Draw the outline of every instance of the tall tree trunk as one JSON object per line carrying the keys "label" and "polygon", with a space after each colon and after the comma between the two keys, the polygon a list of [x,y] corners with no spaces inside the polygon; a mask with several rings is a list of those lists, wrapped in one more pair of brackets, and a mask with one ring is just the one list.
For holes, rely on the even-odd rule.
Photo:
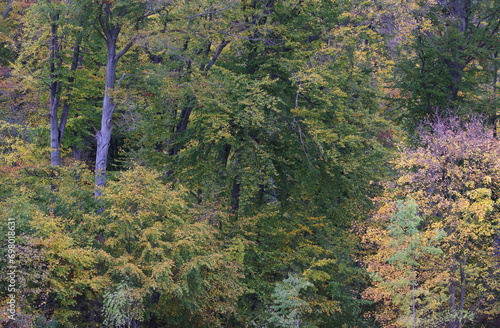
{"label": "tall tree trunk", "polygon": [[[118,62],[123,55],[131,48],[135,41],[135,37],[126,44],[121,51],[117,52],[117,41],[121,30],[121,26],[111,24],[101,15],[98,19],[102,29],[102,35],[105,41],[107,50],[107,60],[105,76],[105,86],[101,118],[101,130],[96,133],[96,141],[97,143],[95,169],[95,187],[94,194],[97,198],[102,195],[102,189],[105,187],[107,174],[106,175],[109,148],[112,134],[112,118],[116,106],[112,95],[116,82],[116,71]],[[104,13],[107,18],[112,16],[110,4],[106,4],[104,9]]]}
{"label": "tall tree trunk", "polygon": [[106,39],[107,49],[106,82],[102,108],[101,125],[101,129],[97,132],[96,137],[97,144],[95,170],[95,181],[96,187],[95,192],[95,196],[102,196],[102,189],[106,183],[106,174],[108,155],[112,132],[112,118],[114,110],[116,106],[114,103],[113,98],[111,94],[114,88],[116,79],[116,70],[118,59],[116,55],[116,39],[119,32],[119,29],[108,34]]}
{"label": "tall tree trunk", "polygon": [[[463,74],[465,67],[466,66],[456,61],[446,60],[446,63],[448,67],[451,79],[451,82],[449,86],[449,90],[448,101],[451,103],[458,99],[458,94],[460,90],[460,84],[462,80]],[[456,56],[460,58],[460,53],[464,50],[460,47],[456,50],[457,52]]]}
{"label": "tall tree trunk", "polygon": [[61,162],[61,142],[60,138],[58,113],[60,105],[60,90],[61,84],[58,69],[61,67],[58,34],[58,28],[57,21],[59,18],[59,14],[50,14],[51,22],[51,32],[49,44],[50,62],[50,81],[49,85],[50,89],[50,143],[51,165],[56,166],[60,166]]}
{"label": "tall tree trunk", "polygon": [[240,189],[241,187],[239,181],[239,176],[235,175],[233,179],[231,195],[231,209],[234,215],[237,216],[238,214],[239,207],[240,203]]}
{"label": "tall tree trunk", "polygon": [[[50,85],[50,131],[51,165],[54,166],[61,166],[61,151],[62,141],[67,122],[70,107],[69,100],[71,97],[71,88],[74,81],[74,76],[68,76],[68,91],[59,118],[60,98],[61,81],[54,80],[57,78],[56,67],[60,68],[59,52],[58,47],[57,25],[52,25],[51,45],[51,49],[55,49],[53,55],[51,51],[51,71],[53,76]],[[77,40],[73,49],[72,61],[70,70],[73,72],[77,69],[80,56],[80,40]],[[57,58],[59,62],[55,62]]]}
{"label": "tall tree trunk", "polygon": [[[181,110],[180,117],[176,128],[174,131],[174,135],[168,143],[174,145],[168,149],[168,154],[173,156],[177,155],[180,149],[179,145],[176,142],[178,138],[187,128],[189,122],[190,116],[195,105],[196,97],[190,94],[186,96],[186,103],[185,107]],[[215,63],[219,57],[223,50],[230,42],[223,39],[207,64],[200,65],[200,70],[203,71],[203,75],[206,75],[209,70]],[[211,43],[210,42],[207,48],[206,55],[208,55]],[[173,170],[168,170],[167,176],[173,174]],[[189,77],[190,72],[186,73]]]}

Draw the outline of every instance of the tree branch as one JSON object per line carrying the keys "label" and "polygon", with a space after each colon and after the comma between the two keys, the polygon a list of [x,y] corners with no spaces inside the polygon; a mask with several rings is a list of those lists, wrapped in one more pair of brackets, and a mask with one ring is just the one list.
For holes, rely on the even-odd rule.
{"label": "tree branch", "polygon": [[205,71],[208,71],[215,63],[215,62],[223,50],[230,42],[223,39],[219,45],[217,49],[209,62],[205,68]]}
{"label": "tree branch", "polygon": [[115,60],[119,60],[134,44],[137,36],[135,36],[117,55],[116,53]]}
{"label": "tree branch", "polygon": [[9,1],[5,10],[3,14],[2,19],[5,20],[10,12],[13,2],[13,0],[9,0]]}
{"label": "tree branch", "polygon": [[[221,12],[230,8],[231,8],[231,4],[235,3],[235,1],[231,1],[230,3],[229,1],[229,5],[221,9],[208,12],[205,12],[197,14],[190,16],[182,18],[184,19],[190,19],[201,16],[213,14]],[[208,8],[206,9],[209,9],[218,5],[214,5]]]}

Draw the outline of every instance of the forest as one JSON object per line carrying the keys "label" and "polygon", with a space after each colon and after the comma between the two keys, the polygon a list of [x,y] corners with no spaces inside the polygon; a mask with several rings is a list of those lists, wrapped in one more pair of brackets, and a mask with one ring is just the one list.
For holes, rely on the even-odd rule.
{"label": "forest", "polygon": [[0,310],[0,326],[7,328],[246,328],[433,328],[500,327],[500,88],[500,0],[0,0]]}

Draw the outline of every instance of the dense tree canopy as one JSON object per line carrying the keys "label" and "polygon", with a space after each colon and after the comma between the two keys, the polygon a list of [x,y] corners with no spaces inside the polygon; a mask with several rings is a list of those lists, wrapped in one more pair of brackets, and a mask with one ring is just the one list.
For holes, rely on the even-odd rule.
{"label": "dense tree canopy", "polygon": [[[6,327],[434,327],[496,326],[499,319],[498,255],[500,248],[498,233],[498,146],[490,123],[495,122],[499,15],[499,1],[407,1],[396,6],[393,1],[304,0],[180,1],[125,0],[5,0],[0,2],[0,219],[2,270],[14,274],[0,279],[0,323]],[[472,112],[480,112],[485,118],[467,117]]]}

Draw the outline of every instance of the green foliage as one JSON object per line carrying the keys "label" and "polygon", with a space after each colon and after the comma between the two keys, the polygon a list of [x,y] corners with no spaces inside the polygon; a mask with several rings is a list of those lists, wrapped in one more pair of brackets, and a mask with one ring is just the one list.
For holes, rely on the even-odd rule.
{"label": "green foliage", "polygon": [[0,65],[5,66],[7,66],[10,62],[14,60],[15,56],[12,50],[8,48],[8,46],[7,42],[0,42]]}
{"label": "green foliage", "polygon": [[302,289],[306,289],[315,285],[305,279],[294,275],[289,274],[288,278],[282,281],[277,283],[272,296],[273,303],[270,307],[270,313],[271,315],[267,321],[272,325],[278,327],[288,327],[292,328],[307,327],[315,327],[304,322],[304,317],[306,313],[310,311],[307,302],[301,299],[299,295]]}
{"label": "green foliage", "polygon": [[402,92],[402,102],[408,110],[408,115],[415,121],[437,112],[445,115],[448,111],[457,115],[467,114],[474,111],[491,115],[497,104],[496,90],[498,59],[498,32],[496,19],[492,19],[498,9],[498,1],[443,1],[430,3],[416,2],[416,7],[411,13],[410,19],[413,23],[412,32],[407,37],[408,46],[401,49],[402,55],[398,62],[396,74],[397,86]]}
{"label": "green foliage", "polygon": [[[405,204],[403,201],[396,201],[397,212],[391,219],[391,223],[387,228],[389,235],[394,239],[390,242],[390,246],[397,250],[395,254],[386,260],[392,264],[396,263],[396,266],[414,267],[418,266],[418,259],[426,254],[438,255],[442,255],[442,250],[431,245],[425,245],[421,239],[422,238],[418,227],[424,219],[417,215],[418,209],[417,203],[412,199],[408,199]],[[438,230],[430,242],[433,243],[438,243],[446,234],[443,230]]]}
{"label": "green foliage", "polygon": [[[382,182],[392,171],[387,163],[397,150],[401,128],[386,118],[404,115],[386,96],[401,99],[411,115],[418,118],[436,107],[485,111],[495,102],[496,56],[496,2],[471,2],[467,31],[461,31],[454,1],[401,3],[333,0],[219,2],[210,0],[183,1],[52,1],[22,2],[2,29],[0,48],[13,50],[8,59],[12,69],[0,82],[14,91],[2,93],[0,126],[0,217],[17,219],[23,276],[23,314],[31,324],[43,316],[63,327],[135,326],[170,327],[247,327],[254,325],[328,327],[368,327],[370,300],[376,303],[375,317],[383,325],[411,325],[410,314],[418,314],[419,325],[426,326],[485,321],[498,314],[496,271],[491,265],[498,207],[497,152],[492,139],[463,125],[421,134],[421,146],[404,150],[394,164],[401,174],[392,189],[384,190]],[[46,128],[50,86],[56,87],[61,102],[71,108],[63,143],[63,167],[48,166],[49,134]],[[109,146],[109,180],[98,199],[94,198],[93,172],[76,159],[89,161],[93,154]],[[95,142],[106,75],[111,116],[104,124],[114,131],[110,141],[96,147]],[[374,200],[384,202],[380,210],[367,222]],[[463,307],[446,305],[461,297],[460,286],[464,287]],[[366,268],[359,265],[359,253],[365,255]],[[57,51],[50,51],[49,44],[57,39]],[[371,272],[374,285],[365,290],[370,278]],[[370,249],[359,249],[362,240]],[[354,228],[367,233],[357,236]]]}
{"label": "green foliage", "polygon": [[[71,326],[71,322],[81,314],[74,309],[82,298],[91,299],[102,289],[103,283],[101,279],[96,277],[94,251],[84,242],[89,236],[82,236],[76,227],[86,213],[96,207],[88,188],[93,186],[88,179],[89,175],[84,166],[77,163],[70,167],[55,169],[48,166],[46,152],[30,142],[28,138],[21,139],[14,134],[14,126],[10,126],[10,137],[3,139],[2,150],[0,157],[2,176],[3,197],[1,204],[2,235],[6,236],[4,224],[8,219],[16,221],[16,241],[17,291],[20,312],[19,317],[26,321],[28,325],[40,327],[54,325]],[[7,263],[2,263],[2,267],[5,271]]]}
{"label": "green foliage", "polygon": [[[364,304],[352,291],[362,285],[366,278],[361,269],[355,267],[353,256],[357,241],[348,231],[353,219],[362,219],[371,204],[369,198],[380,189],[375,183],[385,174],[383,164],[395,132],[379,112],[376,81],[384,64],[372,54],[382,52],[375,32],[348,19],[339,20],[341,8],[331,1],[307,1],[295,6],[279,1],[266,8],[265,2],[238,5],[214,15],[213,19],[192,21],[182,34],[157,35],[145,48],[162,60],[154,65],[144,60],[140,83],[134,83],[130,119],[124,122],[131,132],[128,145],[130,161],[156,167],[164,172],[167,180],[182,183],[189,193],[197,214],[217,229],[218,238],[236,237],[246,246],[242,264],[248,291],[240,301],[236,326],[252,321],[264,322],[267,318],[266,306],[275,282],[280,281],[291,270],[306,273],[316,287],[309,301],[315,312],[311,320],[327,326],[355,325],[359,322]],[[202,36],[195,34],[203,25],[224,27],[224,38],[208,29]],[[224,40],[228,42],[208,71],[207,66]],[[168,50],[161,46],[160,40],[170,43]],[[359,38],[367,41],[358,50]]]}
{"label": "green foliage", "polygon": [[132,327],[139,327],[140,320],[142,319],[142,301],[139,295],[132,289],[128,287],[126,283],[122,283],[113,291],[109,291],[104,294],[103,308],[104,324],[107,326],[120,328],[125,327],[129,328]]}
{"label": "green foliage", "polygon": [[[385,229],[383,236],[379,236],[382,240],[379,251],[375,258],[382,260],[381,267],[370,267],[375,286],[368,289],[365,293],[376,299],[376,295],[382,292],[391,295],[391,300],[399,315],[396,321],[401,327],[419,327],[423,325],[421,311],[422,306],[428,302],[429,292],[425,290],[424,285],[420,280],[422,276],[421,270],[429,270],[425,263],[428,258],[438,258],[444,253],[438,245],[446,234],[441,230],[434,231],[433,234],[421,232],[420,227],[424,219],[418,215],[418,206],[415,200],[410,198],[405,201],[396,201],[395,206],[396,212],[390,217],[390,221]],[[386,263],[391,265],[391,269],[383,268]],[[388,258],[382,259],[389,254]]]}
{"label": "green foliage", "polygon": [[[222,250],[222,245],[216,238],[215,231],[205,222],[196,220],[188,208],[182,188],[175,189],[161,182],[158,174],[140,167],[121,173],[117,181],[110,181],[103,199],[105,203],[105,210],[102,217],[95,217],[96,223],[93,227],[95,234],[100,233],[103,243],[98,260],[105,276],[118,284],[124,280],[138,298],[144,300],[144,315],[155,317],[157,321],[176,326],[188,321],[193,326],[206,325],[216,325],[223,318],[232,316],[235,310],[234,305],[235,300],[242,291],[234,249]],[[118,325],[116,318],[108,323]],[[122,299],[129,294],[125,289]],[[118,295],[111,293],[108,300]],[[141,321],[147,317],[142,316]]]}

